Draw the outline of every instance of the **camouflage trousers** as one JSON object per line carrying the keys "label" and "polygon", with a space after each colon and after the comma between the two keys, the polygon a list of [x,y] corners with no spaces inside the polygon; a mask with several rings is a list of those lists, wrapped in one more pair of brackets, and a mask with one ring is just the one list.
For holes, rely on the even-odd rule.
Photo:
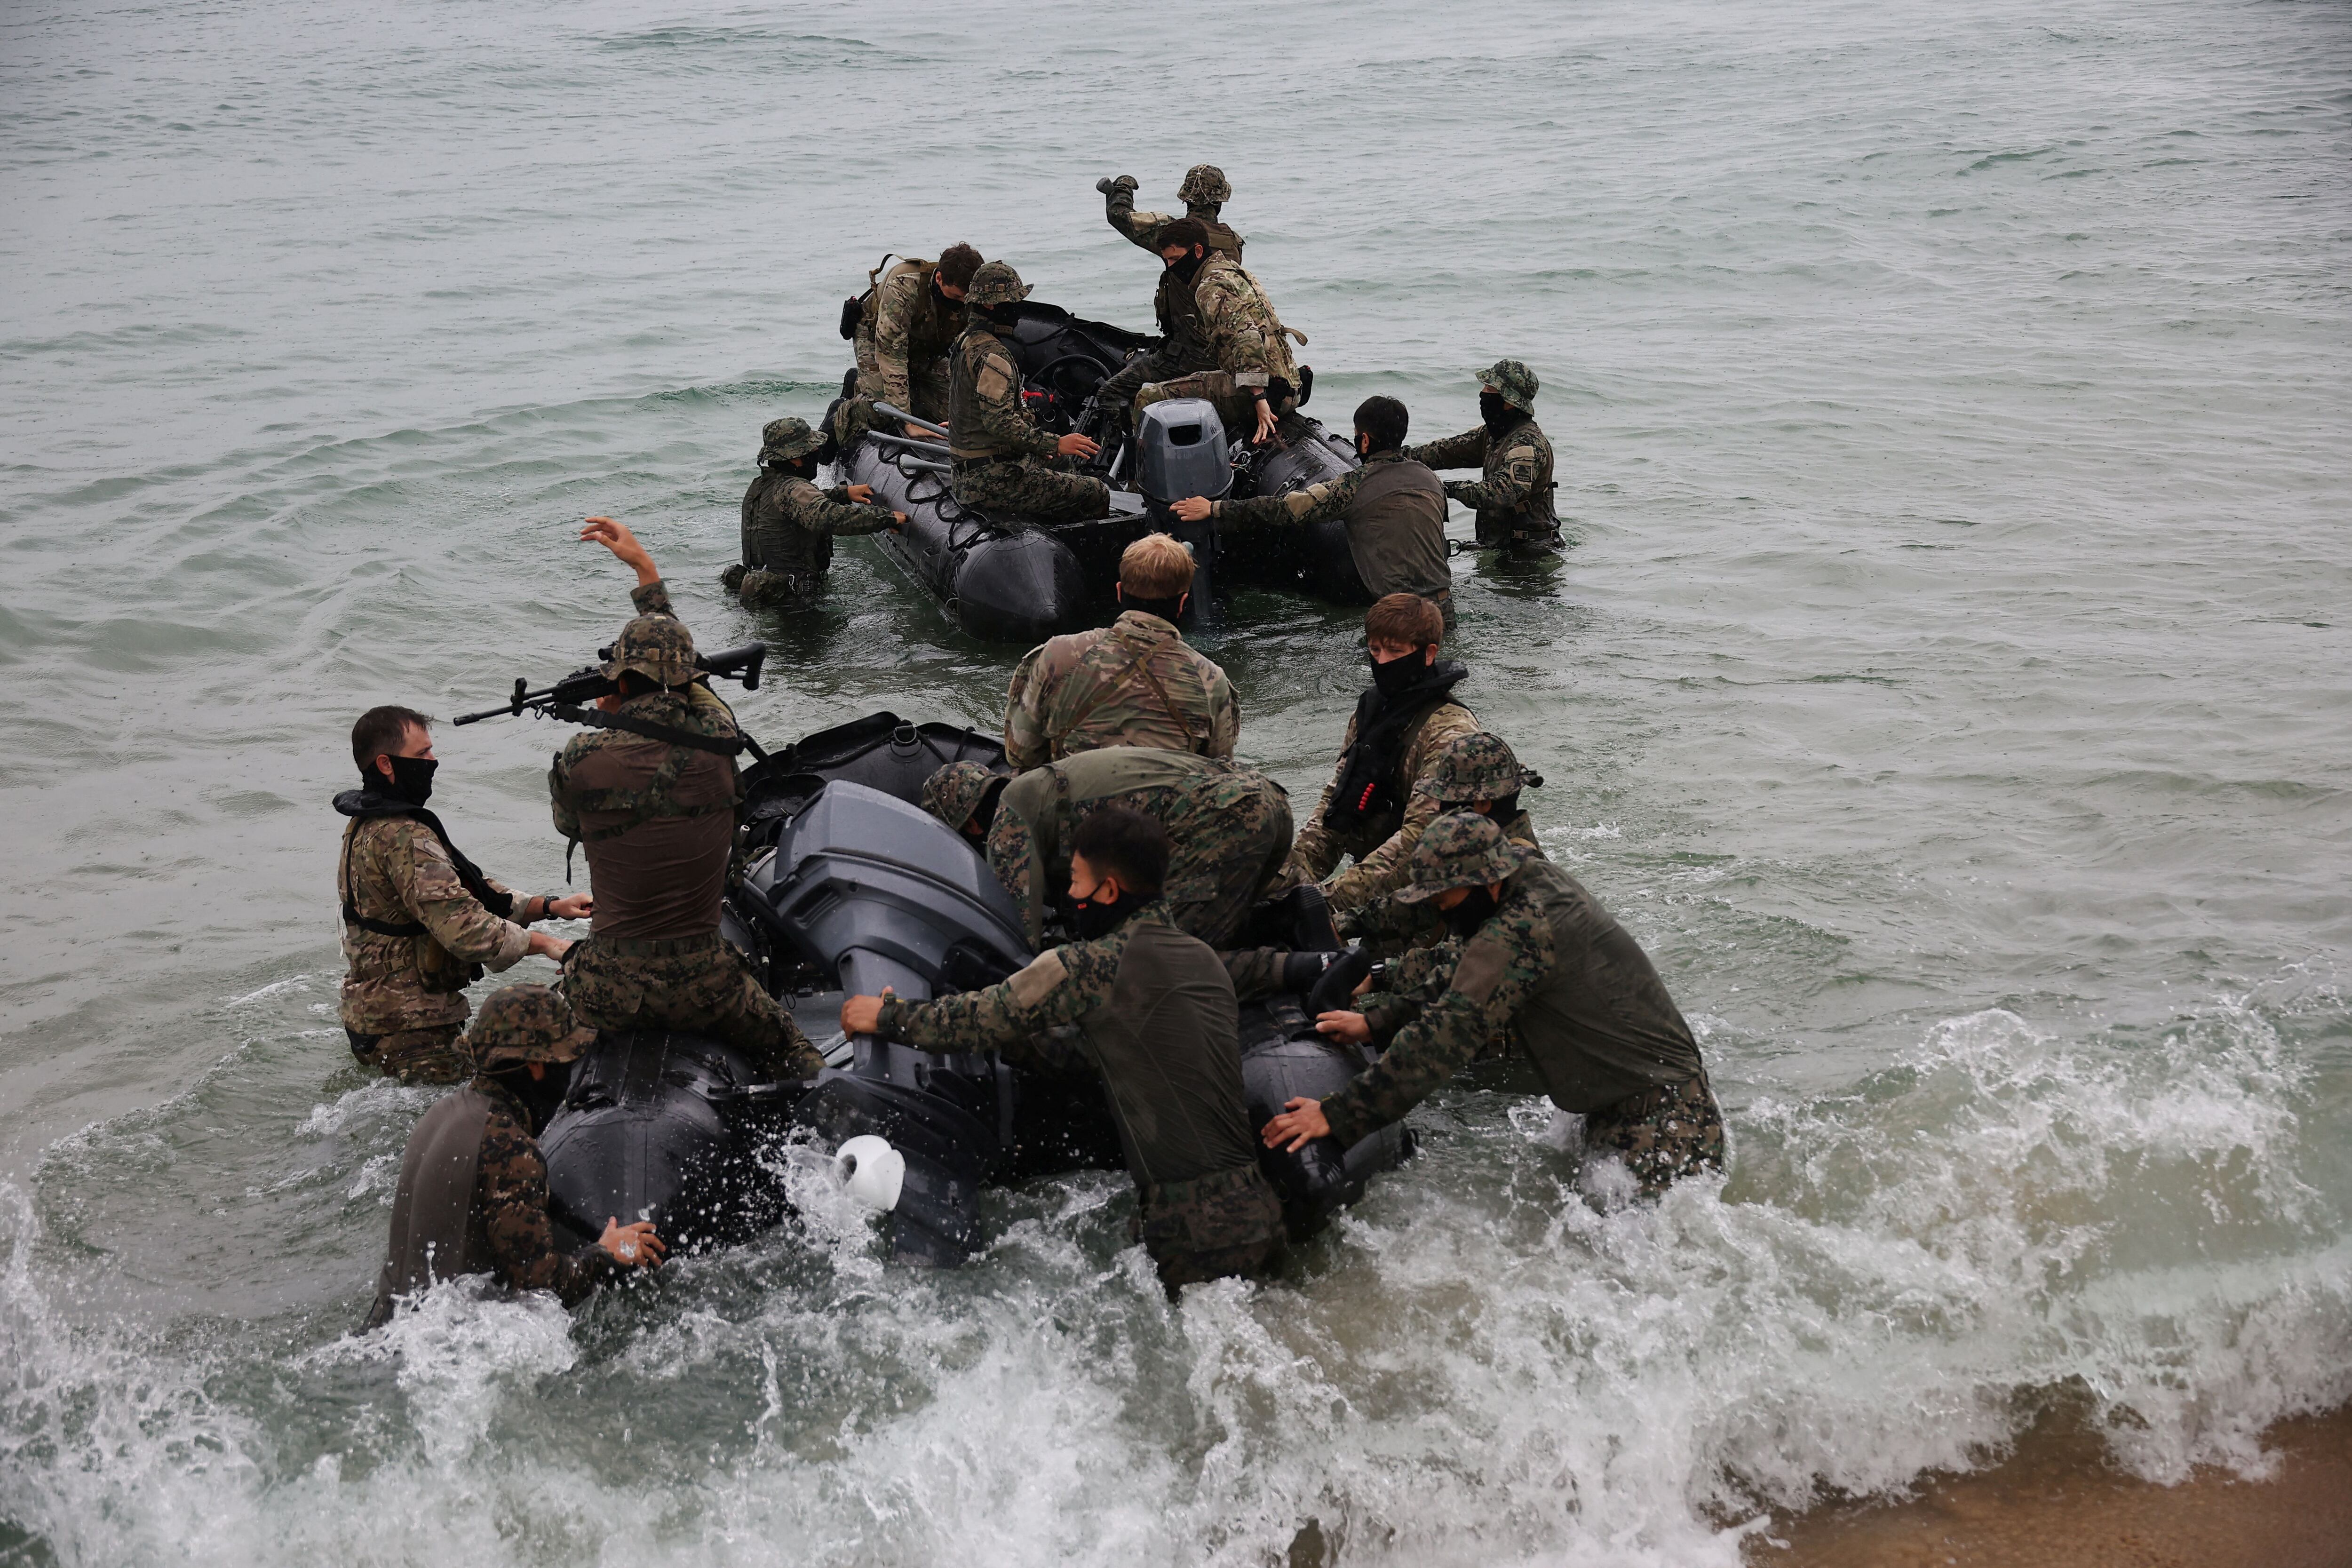
{"label": "camouflage trousers", "polygon": [[1161,351],[1151,351],[1137,356],[1099,385],[1096,393],[1098,406],[1123,429],[1131,427],[1135,417],[1134,401],[1145,385],[1181,374],[1182,366]]}
{"label": "camouflage trousers", "polygon": [[[1142,385],[1135,395],[1134,411],[1139,416],[1142,409],[1165,399],[1199,398],[1214,404],[1229,438],[1252,438],[1256,426],[1255,398],[1252,391],[1235,386],[1232,373],[1213,369]],[[1277,416],[1287,414],[1297,407],[1295,388],[1290,395],[1274,400],[1272,406]]]}
{"label": "camouflage trousers", "polygon": [[463,1029],[462,1024],[453,1024],[381,1034],[365,1034],[347,1028],[346,1033],[352,1054],[362,1067],[372,1067],[407,1084],[436,1085],[456,1083],[472,1076],[472,1064],[458,1044]]}
{"label": "camouflage trousers", "polygon": [[805,605],[816,595],[825,578],[823,573],[783,573],[755,569],[743,570],[734,588],[744,609],[754,611],[791,608]]}
{"label": "camouflage trousers", "polygon": [[1262,1274],[1279,1261],[1286,1246],[1280,1203],[1255,1162],[1188,1181],[1147,1186],[1142,1190],[1139,1214],[1130,1226],[1130,1237],[1142,1242],[1154,1262],[1162,1284],[1171,1295],[1182,1286],[1235,1275],[1247,1277]]}
{"label": "camouflage trousers", "polygon": [[1718,1107],[1704,1071],[1684,1084],[1649,1089],[1591,1113],[1585,1122],[1588,1156],[1619,1155],[1640,1184],[1643,1195],[1654,1195],[1681,1177],[1706,1169],[1720,1172],[1723,1168],[1724,1129]]}
{"label": "camouflage trousers", "polygon": [[[1174,792],[1154,789],[1089,803],[1089,806],[1117,805],[1139,811],[1163,824],[1173,843],[1163,890],[1171,922],[1216,949],[1231,944],[1287,853],[1293,828],[1286,797],[1271,786],[1247,792],[1213,816],[1171,809]],[[1033,834],[1016,812],[998,810],[986,838],[986,859],[1027,921],[1032,914],[1032,879],[1049,910],[1058,905],[1067,887],[1068,861],[1066,852],[1056,864],[1033,866]],[[1066,845],[1071,833],[1066,825],[1062,837]]]}
{"label": "camouflage trousers", "polygon": [[982,510],[999,521],[1019,517],[1039,522],[1052,523],[1100,519],[1110,514],[1110,491],[1101,479],[1053,468],[1037,460],[980,459],[955,463],[950,488],[957,503]]}
{"label": "camouflage trousers", "polygon": [[785,1009],[761,987],[740,952],[714,932],[707,937],[635,942],[593,937],[575,945],[565,958],[563,991],[575,1017],[592,1027],[622,1031],[678,1030],[707,1035],[746,1053],[759,1072],[780,1080],[809,1078],[823,1068],[823,1060]]}

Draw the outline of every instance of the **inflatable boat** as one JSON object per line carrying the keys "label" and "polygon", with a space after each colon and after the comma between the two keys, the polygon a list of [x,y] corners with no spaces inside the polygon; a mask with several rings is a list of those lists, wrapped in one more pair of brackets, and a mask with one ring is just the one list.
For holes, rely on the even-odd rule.
{"label": "inflatable boat", "polygon": [[[748,770],[740,829],[745,869],[729,892],[721,928],[825,1056],[829,1067],[812,1085],[761,1083],[739,1052],[696,1035],[605,1033],[576,1066],[563,1101],[541,1137],[556,1216],[585,1239],[610,1215],[652,1218],[674,1247],[708,1247],[742,1240],[782,1217],[784,1151],[795,1142],[835,1158],[836,1172],[886,1208],[892,1256],[913,1265],[956,1266],[983,1244],[982,1190],[1063,1171],[1121,1166],[1116,1130],[1097,1081],[1024,1071],[992,1055],[942,1056],[870,1037],[843,1038],[837,1018],[844,995],[892,990],[919,999],[992,984],[1030,962],[1018,913],[979,853],[917,805],[922,781],[944,763],[970,759],[1003,771],[1002,745],[979,731],[879,713],[807,737]],[[1298,997],[1286,996],[1242,1009],[1243,1070],[1253,1124],[1261,1124],[1294,1096],[1334,1093],[1372,1058],[1317,1036]],[[1348,1148],[1260,1152],[1295,1238],[1307,1237],[1410,1152],[1409,1133],[1394,1126]],[[1311,902],[1261,909],[1254,938],[1302,947],[1332,946],[1328,918]]]}

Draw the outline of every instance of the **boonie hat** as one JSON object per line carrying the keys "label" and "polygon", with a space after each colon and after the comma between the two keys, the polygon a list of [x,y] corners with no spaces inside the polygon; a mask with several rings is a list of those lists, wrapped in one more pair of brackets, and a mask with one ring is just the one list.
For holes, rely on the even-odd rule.
{"label": "boonie hat", "polygon": [[564,1063],[577,1059],[596,1037],[596,1030],[579,1025],[563,999],[544,984],[520,984],[499,990],[484,1002],[464,1040],[478,1070],[509,1062]]}
{"label": "boonie hat", "polygon": [[1405,884],[1392,891],[1394,900],[1403,903],[1420,902],[1451,889],[1483,886],[1506,880],[1524,864],[1532,852],[1508,840],[1492,818],[1471,812],[1456,812],[1438,818],[1423,833],[1407,861]]}

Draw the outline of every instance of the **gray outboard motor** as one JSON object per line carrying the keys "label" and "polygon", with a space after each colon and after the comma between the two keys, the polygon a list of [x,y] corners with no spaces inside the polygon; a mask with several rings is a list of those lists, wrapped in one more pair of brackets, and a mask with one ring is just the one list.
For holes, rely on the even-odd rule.
{"label": "gray outboard motor", "polygon": [[1196,563],[1191,600],[1195,612],[1204,612],[1211,602],[1216,551],[1214,526],[1211,522],[1186,523],[1175,519],[1169,503],[1192,496],[1220,500],[1233,488],[1234,472],[1226,452],[1225,432],[1214,405],[1207,400],[1187,398],[1159,402],[1143,409],[1135,436],[1138,452],[1137,484],[1149,503],[1150,522],[1191,546]]}

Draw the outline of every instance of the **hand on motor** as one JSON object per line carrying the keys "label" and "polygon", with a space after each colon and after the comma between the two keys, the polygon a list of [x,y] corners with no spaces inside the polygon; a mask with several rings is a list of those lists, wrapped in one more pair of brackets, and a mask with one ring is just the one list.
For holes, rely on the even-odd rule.
{"label": "hand on motor", "polygon": [[1062,457],[1075,456],[1082,458],[1092,458],[1100,451],[1099,444],[1090,437],[1074,432],[1060,437],[1057,442],[1057,451]]}
{"label": "hand on motor", "polygon": [[858,504],[868,504],[872,502],[874,493],[871,485],[852,483],[845,487],[845,493],[849,501]]}
{"label": "hand on motor", "polygon": [[1269,1149],[1284,1148],[1288,1152],[1295,1152],[1315,1139],[1330,1135],[1330,1128],[1317,1099],[1295,1097],[1286,1101],[1285,1111],[1271,1118],[1261,1131],[1262,1142]]}
{"label": "hand on motor", "polygon": [[903,511],[895,511],[891,514],[893,519],[892,528],[894,531],[902,531],[908,521],[908,514]]}
{"label": "hand on motor", "polygon": [[1195,496],[1181,499],[1171,503],[1171,510],[1176,518],[1189,523],[1196,523],[1205,521],[1210,517],[1213,504],[1208,499]]}
{"label": "hand on motor", "polygon": [[1369,1043],[1371,1037],[1370,1020],[1362,1013],[1350,1011],[1328,1011],[1318,1015],[1317,1021],[1318,1033],[1344,1044],[1361,1045]]}
{"label": "hand on motor", "polygon": [[632,1267],[644,1268],[659,1266],[666,1252],[666,1244],[660,1240],[651,1221],[640,1221],[623,1227],[614,1217],[610,1217],[597,1245],[617,1261]]}
{"label": "hand on motor", "polygon": [[587,519],[580,535],[581,541],[604,544],[618,560],[636,572],[640,585],[646,585],[659,579],[659,574],[649,553],[627,527],[608,517],[593,516]]}
{"label": "hand on motor", "polygon": [[572,920],[589,918],[593,914],[593,895],[583,893],[549,900],[542,918]]}
{"label": "hand on motor", "polygon": [[1260,398],[1256,403],[1256,422],[1253,443],[1264,443],[1274,435],[1277,421],[1269,401]]}
{"label": "hand on motor", "polygon": [[841,1025],[845,1036],[872,1035],[877,1027],[882,1001],[894,995],[893,989],[886,987],[881,996],[856,995],[845,999],[841,1013]]}
{"label": "hand on motor", "polygon": [[560,964],[563,962],[573,943],[570,941],[535,931],[529,933],[528,952],[549,958]]}

